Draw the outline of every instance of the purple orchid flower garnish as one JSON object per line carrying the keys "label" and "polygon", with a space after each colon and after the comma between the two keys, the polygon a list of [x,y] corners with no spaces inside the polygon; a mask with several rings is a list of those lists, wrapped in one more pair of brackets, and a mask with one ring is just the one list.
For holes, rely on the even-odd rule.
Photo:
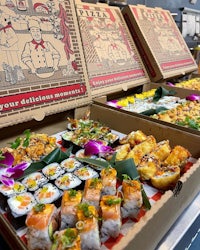
{"label": "purple orchid flower garnish", "polygon": [[188,96],[187,95],[186,100],[195,101],[200,101],[200,96],[196,94],[192,94]]}
{"label": "purple orchid flower garnish", "polygon": [[174,84],[170,82],[165,83],[169,86],[174,87]]}
{"label": "purple orchid flower garnish", "polygon": [[113,151],[112,147],[105,145],[104,145],[102,141],[89,140],[91,141],[88,142],[84,145],[85,155],[96,155],[102,153],[109,153],[113,152]]}
{"label": "purple orchid flower garnish", "polygon": [[119,108],[119,109],[123,107],[119,105],[118,106],[118,102],[117,104],[118,100],[110,100],[112,101],[109,101],[106,103],[110,106],[117,108]]}
{"label": "purple orchid flower garnish", "polygon": [[23,162],[13,166],[14,158],[12,154],[8,152],[6,152],[2,154],[3,159],[1,160],[0,161],[0,180],[4,185],[8,186],[12,186],[14,183],[14,179],[17,178],[18,178],[23,175],[25,169],[29,167],[30,163],[27,163]]}

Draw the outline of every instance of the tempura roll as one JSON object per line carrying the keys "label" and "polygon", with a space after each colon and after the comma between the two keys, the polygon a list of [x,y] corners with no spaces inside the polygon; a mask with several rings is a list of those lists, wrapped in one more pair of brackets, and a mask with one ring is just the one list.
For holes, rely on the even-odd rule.
{"label": "tempura roll", "polygon": [[102,240],[103,241],[107,240],[107,238],[111,237],[115,238],[119,235],[122,223],[121,218],[121,213],[120,209],[121,203],[121,198],[117,197],[119,196],[111,195],[103,195],[100,204],[102,216],[101,236]]}
{"label": "tempura roll", "polygon": [[116,193],[117,174],[117,170],[111,167],[107,167],[107,168],[102,169],[100,175],[101,175],[102,185],[103,186],[102,191],[102,195],[115,195]]}
{"label": "tempura roll", "polygon": [[136,130],[138,131],[133,131],[126,136],[121,139],[120,138],[120,142],[119,140],[120,144],[124,144],[129,143],[132,148],[136,145],[142,142],[147,139],[147,135],[146,135],[140,130]]}
{"label": "tempura roll", "polygon": [[47,250],[51,249],[52,244],[52,240],[53,234],[58,227],[58,223],[57,219],[58,213],[56,206],[53,204],[36,204],[28,214],[26,219],[27,233],[27,245],[29,250]]}
{"label": "tempura roll", "polygon": [[98,214],[96,209],[95,206],[92,206],[86,203],[82,203],[80,204],[79,204],[77,213],[78,219],[78,223],[77,221],[76,226],[78,229],[80,234],[81,242],[81,249],[88,250],[99,250],[101,245],[99,233],[98,218]]}
{"label": "tempura roll", "polygon": [[150,153],[152,151],[156,148],[156,139],[151,135],[149,136],[148,136],[146,140],[137,145],[130,151],[126,157],[126,159],[132,158],[133,159],[135,164],[138,165],[142,159],[143,156]]}
{"label": "tempura roll", "polygon": [[64,229],[67,227],[75,227],[75,225],[77,221],[77,208],[78,204],[80,204],[82,197],[82,192],[71,189],[72,190],[68,190],[64,191],[64,193],[62,197],[61,207],[60,214],[61,218],[60,229]]}
{"label": "tempura roll", "polygon": [[140,181],[128,179],[124,179],[122,183],[123,202],[122,203],[121,210],[122,214],[122,218],[126,218],[128,217],[132,218],[136,218],[141,207],[142,207],[143,201],[141,189],[142,189]]}
{"label": "tempura roll", "polygon": [[171,146],[170,148],[169,140],[165,140],[158,142],[154,150],[150,153],[150,157],[154,157],[154,159],[156,159],[162,162],[168,157],[171,151]]}

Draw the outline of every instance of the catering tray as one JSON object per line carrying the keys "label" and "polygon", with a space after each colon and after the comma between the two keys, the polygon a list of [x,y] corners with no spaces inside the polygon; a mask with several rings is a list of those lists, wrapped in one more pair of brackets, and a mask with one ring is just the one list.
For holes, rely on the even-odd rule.
{"label": "catering tray", "polygon": [[[152,203],[152,207],[138,222],[134,223],[128,220],[122,227],[122,232],[118,241],[109,241],[101,247],[104,249],[132,249],[133,245],[140,249],[154,249],[156,245],[167,231],[176,219],[191,201],[199,190],[198,176],[200,171],[199,161],[197,161],[181,178],[179,183],[180,189],[166,191],[162,196],[154,189],[145,189]],[[167,134],[165,132],[165,125],[157,124],[153,127],[151,122],[144,119],[138,118],[118,112],[114,110],[97,105],[92,104],[90,108],[90,118],[105,124],[115,130],[125,134],[137,129],[141,129],[145,133],[154,135],[157,141],[168,139],[173,147],[178,144],[187,148],[196,159],[200,157],[200,152],[198,147],[199,143],[199,137],[170,127]],[[1,232],[7,241],[11,249],[28,249],[24,243],[25,239],[25,230],[21,229],[16,232],[9,222],[6,218],[6,214],[2,213],[1,212],[0,217],[2,223]],[[88,112],[88,107],[84,107],[79,109],[75,110],[75,117],[83,117],[83,113]],[[161,230],[155,232],[150,229],[155,227]],[[57,134],[58,138],[60,138],[62,132]],[[144,241],[144,237],[149,240]]]}

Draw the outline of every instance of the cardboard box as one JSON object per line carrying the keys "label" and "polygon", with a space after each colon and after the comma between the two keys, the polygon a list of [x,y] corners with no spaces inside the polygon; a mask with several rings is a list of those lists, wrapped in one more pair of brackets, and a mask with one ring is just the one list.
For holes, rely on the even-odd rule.
{"label": "cardboard box", "polygon": [[[118,250],[125,249],[154,249],[158,243],[183,211],[190,203],[199,191],[200,187],[199,179],[200,169],[200,160],[195,164],[181,177],[179,184],[182,184],[182,187],[176,195],[171,191],[167,191],[162,195],[161,199],[154,203],[151,209],[132,227],[127,230],[125,236],[120,239],[112,249]],[[151,134],[155,137],[157,141],[169,139],[171,146],[180,145],[187,147],[195,158],[200,158],[199,137],[173,128],[168,128],[167,133],[166,132],[166,127],[160,124],[156,124],[152,127],[152,122],[127,114],[122,113],[112,109],[99,105],[93,104],[89,107],[87,106],[75,110],[74,117],[81,118],[90,109],[90,118],[95,120],[100,121],[111,128],[123,133],[128,133],[134,130],[140,129],[145,133],[149,135]],[[27,248],[16,234],[16,232],[12,227],[4,216],[0,213],[0,220],[1,224],[0,231],[7,240],[10,245],[11,249],[27,250]],[[66,124],[64,123],[62,128],[66,129]]]}
{"label": "cardboard box", "polygon": [[46,116],[74,108],[84,104],[89,104],[91,101],[86,69],[79,30],[73,1],[69,1],[61,2],[53,0],[47,5],[46,0],[41,0],[39,4],[35,1],[26,1],[23,11],[18,10],[17,1],[12,1],[13,7],[7,6],[4,0],[0,7],[1,15],[1,24],[6,29],[1,29],[0,33],[1,40],[0,52],[1,56],[0,63],[0,128],[27,121],[34,119],[40,121]]}
{"label": "cardboard box", "polygon": [[140,55],[144,62],[149,73],[149,76],[153,82],[156,82],[164,80],[169,79],[175,76],[182,76],[189,72],[193,72],[197,69],[197,65],[173,18],[168,10],[166,10],[159,8],[153,8],[147,7],[143,5],[128,5],[121,10],[134,40],[140,53]]}
{"label": "cardboard box", "polygon": [[[106,101],[112,100],[119,99],[126,96],[136,94],[134,93],[139,93],[153,89],[157,89],[158,87],[163,86],[163,85],[156,83],[148,83],[150,84],[145,84],[140,87],[136,88],[130,89],[126,92],[124,91],[118,92],[108,95],[103,96],[93,99],[94,104],[99,104],[104,106],[105,107],[109,107],[109,106]],[[156,123],[163,124],[166,128],[171,127],[172,127],[178,130],[186,131],[186,132],[200,136],[200,131],[194,129],[181,126],[153,118],[149,116],[138,113],[120,109],[113,107],[112,108],[117,110],[118,112],[127,114],[138,117],[139,118],[145,119],[151,122],[153,127]],[[185,98],[185,97],[194,92],[189,91],[185,91],[185,89],[180,88],[176,88],[168,86],[164,86],[165,89],[171,90],[175,90],[176,92],[175,96],[177,96],[181,98]]]}
{"label": "cardboard box", "polygon": [[76,6],[77,18],[80,30],[87,69],[91,93],[92,97],[102,96],[101,95],[115,92],[121,90],[126,90],[131,87],[140,85],[150,81],[145,68],[127,26],[122,14],[119,8],[105,4],[94,4],[84,3],[79,0],[75,0]]}

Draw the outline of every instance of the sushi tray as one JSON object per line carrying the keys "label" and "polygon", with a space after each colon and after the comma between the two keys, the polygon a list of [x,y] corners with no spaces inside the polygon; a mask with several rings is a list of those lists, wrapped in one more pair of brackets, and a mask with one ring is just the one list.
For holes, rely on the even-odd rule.
{"label": "sushi tray", "polygon": [[[155,238],[153,242],[148,243],[148,249],[154,249],[156,245],[182,210],[187,206],[199,189],[196,179],[199,172],[199,148],[194,146],[199,142],[199,137],[185,133],[182,137],[176,137],[176,142],[173,137],[181,132],[170,128],[165,139],[162,133],[157,134],[149,130],[147,120],[146,129],[143,129],[143,119],[137,124],[132,116],[126,116],[127,125],[120,129],[116,121],[119,113],[93,104],[84,117],[78,118],[88,107],[76,111],[75,118],[66,118],[66,128],[61,132],[50,136],[46,134],[39,134],[26,130],[23,136],[18,138],[8,147],[2,148],[0,164],[4,167],[1,171],[1,183],[0,187],[1,201],[0,221],[2,226],[0,231],[7,241],[11,249],[50,249],[61,249],[62,247],[80,249],[131,249],[132,244],[138,248],[146,248],[146,244],[140,237],[149,237],[149,226],[160,226],[159,223],[165,223]],[[174,212],[167,222],[165,215],[174,208]],[[191,138],[192,144],[187,144],[187,138]],[[162,130],[158,123],[155,131]],[[125,122],[125,117],[123,113],[120,118]],[[184,193],[190,191],[185,197]]]}
{"label": "sushi tray", "polygon": [[140,88],[133,88],[126,92],[119,92],[112,95],[103,96],[98,98],[94,99],[94,102],[98,104],[99,103],[107,105],[119,110],[121,112],[126,112],[131,114],[135,116],[144,117],[149,120],[153,122],[157,122],[163,124],[167,126],[172,126],[178,129],[184,130],[191,133],[195,133],[200,136],[200,95],[193,93],[191,89],[187,94],[183,89],[176,87],[172,87],[155,83],[148,83],[150,84],[145,84]]}

